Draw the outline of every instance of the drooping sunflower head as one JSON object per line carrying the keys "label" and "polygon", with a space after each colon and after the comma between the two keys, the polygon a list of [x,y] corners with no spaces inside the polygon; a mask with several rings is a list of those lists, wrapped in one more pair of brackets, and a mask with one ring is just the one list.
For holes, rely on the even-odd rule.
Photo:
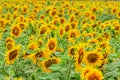
{"label": "drooping sunflower head", "polygon": [[44,61],[41,63],[42,68],[44,72],[51,72],[53,71],[49,68],[52,64],[52,63],[51,59],[48,59]]}
{"label": "drooping sunflower head", "polygon": [[101,60],[102,58],[102,54],[100,52],[94,51],[88,51],[90,52],[86,52],[84,57],[84,61],[86,65],[93,66],[93,67],[98,66],[100,66],[102,62]]}
{"label": "drooping sunflower head", "polygon": [[45,57],[45,54],[43,50],[40,50],[38,51],[31,56],[31,58],[34,64],[38,64],[39,60],[40,62],[39,58]]}
{"label": "drooping sunflower head", "polygon": [[48,45],[47,43],[48,50],[51,50],[49,51],[54,52],[56,50],[57,44],[57,40],[54,38],[50,38],[48,41]]}
{"label": "drooping sunflower head", "polygon": [[19,37],[21,34],[21,28],[18,26],[13,26],[11,30],[11,35],[15,37]]}
{"label": "drooping sunflower head", "polygon": [[48,72],[52,72],[52,69],[48,68],[53,64],[58,64],[60,61],[60,59],[55,57],[51,58],[50,58],[42,62],[41,66],[42,66],[43,71]]}
{"label": "drooping sunflower head", "polygon": [[13,64],[16,58],[18,58],[20,47],[21,46],[16,46],[16,47],[8,51],[7,52],[5,56],[5,60],[7,65]]}

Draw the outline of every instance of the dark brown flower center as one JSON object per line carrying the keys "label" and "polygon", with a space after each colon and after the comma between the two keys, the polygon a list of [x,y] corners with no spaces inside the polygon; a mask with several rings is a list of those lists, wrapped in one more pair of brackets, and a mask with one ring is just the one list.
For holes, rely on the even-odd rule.
{"label": "dark brown flower center", "polygon": [[55,45],[52,41],[50,44],[49,42],[49,49],[52,50],[54,49]]}
{"label": "dark brown flower center", "polygon": [[87,56],[87,60],[91,63],[95,63],[97,60],[98,56],[95,54],[90,54]]}
{"label": "dark brown flower center", "polygon": [[12,48],[12,44],[10,43],[9,42],[6,46],[8,50],[11,50]]}
{"label": "dark brown flower center", "polygon": [[75,49],[73,47],[70,51],[70,54],[75,55]]}
{"label": "dark brown flower center", "polygon": [[41,35],[45,33],[47,29],[44,27],[43,27],[40,32]]}
{"label": "dark brown flower center", "polygon": [[57,60],[55,59],[53,59],[51,60],[53,64],[57,64]]}
{"label": "dark brown flower center", "polygon": [[65,30],[66,32],[70,30],[70,26],[68,25],[66,25]]}
{"label": "dark brown flower center", "polygon": [[35,58],[39,58],[43,56],[44,54],[41,50],[39,53],[38,51],[35,55]]}
{"label": "dark brown flower center", "polygon": [[52,14],[52,16],[56,15],[56,11],[53,11]]}
{"label": "dark brown flower center", "polygon": [[71,39],[72,38],[76,37],[76,35],[73,31],[70,35]]}
{"label": "dark brown flower center", "polygon": [[16,26],[12,31],[13,34],[18,35],[19,34],[19,30]]}
{"label": "dark brown flower center", "polygon": [[15,51],[11,51],[9,55],[9,60],[12,60],[16,58],[18,53],[18,50],[13,50]]}
{"label": "dark brown flower center", "polygon": [[52,62],[50,58],[49,60],[45,62],[45,67],[50,67],[52,64]]}
{"label": "dark brown flower center", "polygon": [[82,62],[83,58],[83,52],[84,54],[83,49],[80,49],[78,53],[79,55],[78,60],[78,64],[80,64]]}

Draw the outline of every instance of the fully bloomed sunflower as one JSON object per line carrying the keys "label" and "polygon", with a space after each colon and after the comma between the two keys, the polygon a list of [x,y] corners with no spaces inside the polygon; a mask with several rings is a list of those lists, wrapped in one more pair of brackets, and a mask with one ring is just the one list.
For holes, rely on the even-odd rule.
{"label": "fully bloomed sunflower", "polygon": [[16,59],[18,58],[19,54],[20,46],[19,45],[17,46],[12,49],[8,51],[7,52],[5,56],[5,60],[7,65],[13,64]]}
{"label": "fully bloomed sunflower", "polygon": [[95,68],[89,66],[85,66],[87,67],[83,68],[83,70],[81,74],[82,80],[103,80],[104,79],[103,75],[101,71]]}
{"label": "fully bloomed sunflower", "polygon": [[103,80],[104,76],[103,78],[102,72],[97,69],[94,69],[90,70],[88,74],[86,76],[86,80]]}
{"label": "fully bloomed sunflower", "polygon": [[85,64],[91,66],[95,66],[93,67],[97,66],[100,66],[102,62],[101,58],[102,60],[102,54],[100,52],[94,51],[89,51],[85,53],[84,60]]}
{"label": "fully bloomed sunflower", "polygon": [[11,35],[15,37],[19,37],[21,34],[21,28],[18,26],[13,26],[11,30]]}
{"label": "fully bloomed sunflower", "polygon": [[50,38],[48,41],[48,42],[47,46],[49,51],[54,52],[56,50],[57,44],[57,40],[54,38]]}

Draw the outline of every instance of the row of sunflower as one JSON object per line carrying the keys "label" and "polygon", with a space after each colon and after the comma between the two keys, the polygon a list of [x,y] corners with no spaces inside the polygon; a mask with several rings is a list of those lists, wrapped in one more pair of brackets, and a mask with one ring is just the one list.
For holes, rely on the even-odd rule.
{"label": "row of sunflower", "polygon": [[[110,44],[110,42],[111,38],[115,38],[119,35],[120,31],[120,26],[119,22],[120,18],[120,11],[119,2],[107,2],[103,1],[99,2],[85,1],[43,1],[30,0],[24,1],[25,0],[20,1],[12,0],[10,1],[4,0],[0,2],[0,38],[3,44],[4,52],[1,53],[4,53],[2,58],[4,58],[5,64],[5,66],[3,62],[3,67],[1,72],[2,74],[5,68],[4,67],[10,68],[10,70],[13,65],[16,69],[14,72],[14,76],[10,76],[10,74],[4,74],[4,76],[8,76],[5,78],[9,80],[13,77],[19,77],[14,79],[17,80],[28,79],[33,80],[25,76],[22,76],[16,72],[17,68],[22,74],[24,74],[31,75],[24,72],[28,70],[21,70],[16,67],[16,65],[23,66],[27,65],[27,64],[23,64],[21,63],[28,60],[32,63],[29,64],[30,65],[32,70],[34,65],[36,69],[41,68],[42,71],[40,71],[34,74],[40,74],[43,72],[51,74],[55,72],[54,69],[51,69],[51,66],[55,65],[64,64],[63,66],[60,66],[61,69],[67,65],[65,72],[62,72],[62,74],[68,74],[62,78],[61,80],[65,80],[70,79],[71,73],[72,72],[79,74],[79,78],[74,78],[77,80],[81,79],[84,80],[102,80],[106,79],[103,73],[105,64],[109,63],[109,62],[108,58],[111,53],[114,53],[114,50]],[[36,79],[45,80],[47,80],[45,79],[36,78]],[[55,79],[46,79],[48,80],[53,80]],[[117,76],[117,80],[120,78],[118,77]],[[67,58],[67,60],[65,59],[63,57]],[[60,79],[58,76],[57,79]],[[65,61],[66,60],[66,63],[64,63]],[[32,73],[35,71],[31,72]]]}

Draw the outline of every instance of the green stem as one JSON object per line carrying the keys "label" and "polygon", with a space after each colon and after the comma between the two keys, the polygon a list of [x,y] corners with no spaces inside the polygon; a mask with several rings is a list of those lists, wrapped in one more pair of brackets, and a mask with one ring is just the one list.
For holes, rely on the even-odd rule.
{"label": "green stem", "polygon": [[72,60],[70,60],[68,67],[67,74],[66,72],[66,77],[64,78],[69,79],[71,72],[72,65],[73,57]]}
{"label": "green stem", "polygon": [[5,61],[4,61],[2,69],[2,73],[4,71],[5,65]]}

